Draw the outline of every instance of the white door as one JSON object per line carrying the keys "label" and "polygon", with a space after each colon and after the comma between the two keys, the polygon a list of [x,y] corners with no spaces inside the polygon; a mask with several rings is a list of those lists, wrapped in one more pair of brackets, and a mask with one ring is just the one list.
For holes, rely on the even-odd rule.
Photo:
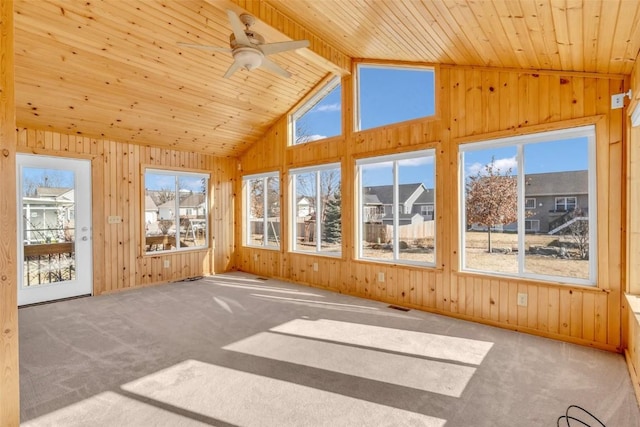
{"label": "white door", "polygon": [[92,294],[91,173],[91,164],[89,160],[83,160],[34,155],[17,154],[18,212],[18,267],[18,306],[22,305]]}

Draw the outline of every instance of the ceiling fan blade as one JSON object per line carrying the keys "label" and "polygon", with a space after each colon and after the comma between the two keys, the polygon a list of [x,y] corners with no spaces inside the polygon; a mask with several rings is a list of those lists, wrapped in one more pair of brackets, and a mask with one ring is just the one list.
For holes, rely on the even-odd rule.
{"label": "ceiling fan blade", "polygon": [[298,41],[291,41],[275,43],[271,43],[260,45],[259,47],[265,56],[282,52],[301,48],[305,48],[309,46],[309,40],[300,40]]}
{"label": "ceiling fan blade", "polygon": [[289,78],[291,77],[291,74],[287,71],[278,65],[276,63],[265,57],[262,60],[262,64],[261,66],[271,71],[284,77]]}
{"label": "ceiling fan blade", "polygon": [[245,33],[245,27],[236,13],[230,10],[227,10],[228,17],[232,28],[235,39],[238,44],[247,46],[251,46],[251,43]]}
{"label": "ceiling fan blade", "polygon": [[230,66],[226,72],[223,77],[226,78],[230,78],[232,74],[240,68],[241,68],[241,66],[239,62],[234,60],[234,61]]}
{"label": "ceiling fan blade", "polygon": [[188,43],[178,42],[177,45],[183,47],[199,49],[203,50],[218,51],[226,52],[230,53],[232,49],[228,48],[205,45],[194,44]]}

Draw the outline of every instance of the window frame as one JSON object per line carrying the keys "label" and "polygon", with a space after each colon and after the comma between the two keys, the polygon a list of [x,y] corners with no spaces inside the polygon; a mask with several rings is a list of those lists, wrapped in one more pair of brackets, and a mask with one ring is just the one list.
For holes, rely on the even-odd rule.
{"label": "window frame", "polygon": [[[400,65],[384,63],[368,62],[358,62],[355,68],[355,83],[352,88],[354,92],[353,97],[354,102],[353,109],[353,131],[358,132],[381,128],[385,126],[391,126],[415,120],[423,120],[437,117],[438,113],[437,90],[438,85],[437,80],[438,68],[433,65]],[[433,114],[380,125],[363,129],[361,123],[361,70],[363,68],[383,68],[399,70],[427,70],[433,72]]]}
{"label": "window frame", "polygon": [[[340,134],[330,136],[321,139],[312,141],[296,142],[296,123],[334,90],[342,84],[341,76],[337,75],[334,75],[315,93],[307,100],[302,103],[294,112],[289,115],[290,124],[289,139],[289,146],[299,146],[310,143],[340,136],[344,134],[343,124],[341,119],[340,128]],[[341,98],[341,116],[344,105]]]}
{"label": "window frame", "polygon": [[[211,172],[175,169],[166,168],[162,169],[152,166],[142,166],[142,214],[141,218],[142,222],[142,254],[145,256],[154,256],[189,251],[207,250],[211,249],[210,240],[210,217],[211,213],[210,198]],[[205,230],[204,235],[204,245],[180,247],[181,238],[176,238],[176,245],[174,249],[167,249],[151,251],[147,250],[147,246],[146,241],[147,237],[146,230],[146,217],[145,200],[147,188],[147,180],[146,176],[148,173],[156,175],[173,176],[175,180],[176,195],[174,209],[178,214],[174,220],[178,235],[180,232],[180,221],[182,217],[179,213],[180,212],[179,181],[180,177],[206,178],[204,199],[203,203],[206,210],[204,217]]]}
{"label": "window frame", "polygon": [[[577,205],[577,196],[562,196],[558,197],[555,197],[554,203],[555,211],[558,212],[570,212],[569,207],[568,209],[569,203],[569,199],[573,199],[573,203],[572,203],[574,210]],[[560,205],[565,206],[561,209],[558,209],[559,204]],[[562,200],[562,203],[559,203],[560,200]]]}
{"label": "window frame", "polygon": [[[280,208],[280,235],[278,239],[278,243],[274,245],[269,244],[269,239],[264,236],[268,236],[267,229],[270,217],[266,214],[267,210],[268,197],[267,192],[269,179],[274,178],[278,180],[279,185],[278,198],[282,196],[282,187],[279,171],[272,171],[257,174],[245,175],[242,178],[243,202],[243,218],[244,222],[242,225],[243,234],[242,239],[242,245],[246,247],[280,251],[282,244],[282,208]],[[263,245],[250,244],[251,238],[251,227],[250,214],[251,204],[248,183],[252,180],[262,180],[265,197],[264,197],[262,206],[264,214],[263,217]]]}
{"label": "window frame", "polygon": [[[399,194],[398,162],[405,160],[414,158],[431,156],[433,159],[433,179],[434,203],[432,207],[435,210],[437,192],[436,171],[437,165],[436,152],[436,148],[429,148],[421,150],[386,155],[356,159],[356,186],[357,198],[356,255],[356,259],[362,261],[408,265],[427,267],[436,267],[438,259],[437,244],[438,226],[434,215],[434,220],[433,253],[434,257],[433,262],[429,261],[418,261],[402,259],[399,257],[400,253],[399,244],[399,233],[395,232],[399,226],[399,215],[394,214],[395,206],[399,204],[398,200]],[[364,256],[363,252],[363,236],[364,232],[363,228],[364,208],[362,201],[362,175],[360,167],[373,164],[384,163],[387,162],[393,162],[392,170],[393,178],[393,201],[391,207],[391,213],[393,216],[394,237],[393,238],[393,258],[389,260]],[[387,205],[384,205],[384,214],[387,214]]]}
{"label": "window frame", "polygon": [[[596,137],[597,133],[595,124],[524,134],[508,137],[485,140],[460,144],[458,149],[459,169],[459,176],[458,183],[460,190],[458,195],[460,208],[459,221],[459,262],[461,271],[489,275],[502,276],[573,285],[582,285],[590,287],[598,287],[597,273],[599,260],[598,252],[597,219],[597,198]],[[564,140],[579,137],[587,138],[588,161],[587,159],[588,181],[589,254],[589,277],[585,279],[572,277],[547,275],[525,272],[525,233],[524,226],[518,228],[518,273],[508,273],[467,268],[465,261],[465,244],[466,226],[464,153],[472,151],[479,151],[491,148],[516,147],[518,191],[518,224],[525,224],[526,215],[524,206],[525,192],[525,175],[522,170],[525,145],[531,144]]]}
{"label": "window frame", "polygon": [[[537,207],[537,201],[535,197],[526,197],[525,200],[525,209],[528,210],[536,209]],[[528,206],[528,205],[531,200],[533,205],[534,206]]]}
{"label": "window frame", "polygon": [[[290,169],[288,172],[290,181],[291,195],[291,219],[289,227],[290,239],[289,251],[293,253],[319,256],[342,257],[343,251],[343,242],[341,238],[341,248],[339,252],[322,251],[322,223],[318,218],[318,212],[319,208],[318,204],[319,196],[322,190],[321,187],[320,176],[321,172],[336,169],[340,171],[340,193],[342,193],[342,166],[340,162],[330,163]],[[316,203],[315,207],[316,219],[315,223],[314,236],[317,236],[316,241],[316,246],[314,251],[305,251],[297,249],[298,228],[297,223],[297,175],[309,173],[316,173],[315,190]],[[344,203],[342,199],[341,210]]]}

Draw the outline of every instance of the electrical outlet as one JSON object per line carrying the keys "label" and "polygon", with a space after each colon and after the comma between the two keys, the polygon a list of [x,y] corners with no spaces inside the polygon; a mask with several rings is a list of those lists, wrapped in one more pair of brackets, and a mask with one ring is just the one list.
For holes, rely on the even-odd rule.
{"label": "electrical outlet", "polygon": [[164,268],[169,268],[170,266],[170,260],[166,259],[168,260],[164,260]]}
{"label": "electrical outlet", "polygon": [[624,100],[625,94],[623,93],[621,94],[616,94],[611,96],[611,109],[619,109],[624,107]]}
{"label": "electrical outlet", "polygon": [[313,271],[316,272],[319,270],[319,267],[317,262],[314,262],[313,265]]}
{"label": "electrical outlet", "polygon": [[524,293],[518,293],[517,296],[517,305],[520,306],[526,307],[528,304],[528,294]]}
{"label": "electrical outlet", "polygon": [[122,217],[120,216],[115,216],[111,215],[113,216],[108,216],[108,223],[111,224],[117,224],[122,223]]}
{"label": "electrical outlet", "polygon": [[385,273],[383,272],[379,272],[378,275],[378,282],[383,283],[385,282]]}

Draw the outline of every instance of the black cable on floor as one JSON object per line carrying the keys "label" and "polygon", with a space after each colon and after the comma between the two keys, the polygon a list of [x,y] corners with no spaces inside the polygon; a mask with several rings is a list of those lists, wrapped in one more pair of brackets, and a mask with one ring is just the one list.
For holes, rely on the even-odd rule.
{"label": "black cable on floor", "polygon": [[[566,427],[578,426],[578,424],[573,424],[570,422],[574,421],[578,423],[583,426],[590,427],[597,427],[597,425],[587,424],[582,416],[586,415],[591,418],[591,420],[596,422],[602,427],[607,427],[600,420],[591,413],[585,409],[577,405],[570,405],[567,409],[564,415],[559,417],[557,421],[557,427],[561,427],[560,421],[562,420],[566,421]],[[572,408],[575,408],[579,413],[579,415],[569,415],[569,413]],[[580,418],[576,418],[576,416],[580,416]]]}

